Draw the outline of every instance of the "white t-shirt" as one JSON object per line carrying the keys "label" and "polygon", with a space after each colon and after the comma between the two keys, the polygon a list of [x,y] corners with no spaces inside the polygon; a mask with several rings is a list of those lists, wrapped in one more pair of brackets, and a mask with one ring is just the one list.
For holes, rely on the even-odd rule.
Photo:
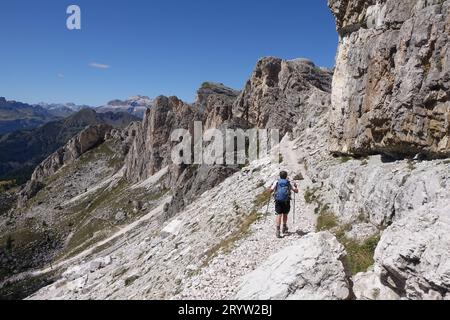
{"label": "white t-shirt", "polygon": [[275,181],[272,185],[271,190],[272,192],[276,190],[278,182],[279,181]]}

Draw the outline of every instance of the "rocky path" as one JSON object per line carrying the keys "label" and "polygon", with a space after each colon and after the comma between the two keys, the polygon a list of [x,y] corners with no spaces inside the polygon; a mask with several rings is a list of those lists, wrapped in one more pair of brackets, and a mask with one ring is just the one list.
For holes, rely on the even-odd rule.
{"label": "rocky path", "polygon": [[[281,239],[275,238],[274,215],[269,213],[267,217],[263,216],[252,226],[249,235],[236,243],[230,253],[222,252],[214,258],[206,268],[202,269],[201,273],[193,277],[187,282],[182,291],[174,299],[215,299],[220,300],[233,299],[235,296],[241,283],[241,277],[253,271],[267,259],[284,247],[291,246],[304,235],[315,231],[315,222],[307,212],[312,210],[306,206],[302,197],[297,197],[296,208],[295,225],[293,222],[293,215],[290,216],[289,225],[292,232]],[[271,213],[274,209],[272,204],[270,208]],[[261,210],[261,214],[264,214],[265,208]]]}
{"label": "rocky path", "polygon": [[[185,284],[181,292],[173,299],[189,299],[200,300],[204,299],[223,300],[234,299],[244,276],[253,271],[272,255],[284,248],[292,245],[305,235],[315,231],[316,219],[313,207],[305,203],[302,189],[295,199],[295,215],[291,212],[289,220],[290,233],[279,239],[275,238],[274,206],[272,202],[269,208],[269,214],[265,216],[266,207],[260,208],[259,212],[262,217],[250,227],[249,234],[235,243],[229,252],[220,252],[215,258],[211,260],[208,266],[202,269],[200,273],[190,278]],[[293,172],[301,172],[306,180],[296,181],[303,190],[309,186],[312,182],[302,169],[293,150],[295,142],[284,143],[280,151],[283,156],[284,162],[279,168]]]}

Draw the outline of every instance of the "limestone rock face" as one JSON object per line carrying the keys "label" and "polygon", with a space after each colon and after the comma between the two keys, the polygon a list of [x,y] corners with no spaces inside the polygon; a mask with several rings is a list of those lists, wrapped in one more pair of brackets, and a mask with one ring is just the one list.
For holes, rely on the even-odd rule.
{"label": "limestone rock face", "polygon": [[449,188],[450,181],[449,170],[449,165],[440,160],[419,162],[415,164],[411,162],[403,161],[396,163],[382,163],[378,156],[373,156],[367,164],[360,160],[352,160],[337,167],[325,169],[320,178],[323,182],[322,190],[328,190],[321,201],[328,204],[342,221],[353,225],[352,231],[357,234],[358,228],[363,234],[366,229],[370,232],[370,227],[361,229],[364,225],[359,226],[355,224],[360,216],[364,216],[363,220],[367,219],[370,224],[379,227],[385,227],[395,221],[406,217],[412,212],[429,203],[436,203],[441,199],[450,197]]}
{"label": "limestone rock face", "polygon": [[450,156],[450,52],[449,48],[450,20],[450,1],[396,0],[369,1],[357,0],[329,0],[329,5],[336,18],[340,40],[333,82],[332,103],[333,107],[330,115],[331,139],[331,151],[338,154],[351,154],[362,155],[382,153],[398,156],[409,156],[421,153],[430,158]]}
{"label": "limestone rock face", "polygon": [[239,95],[239,91],[234,90],[225,86],[222,84],[213,83],[209,82],[205,82],[197,93],[197,100],[195,104],[203,114],[204,129],[217,128],[223,123],[228,120],[231,120],[233,116],[232,111],[232,107],[234,102]]}
{"label": "limestone rock face", "polygon": [[161,96],[155,99],[153,108],[147,110],[143,122],[137,127],[134,141],[126,160],[126,177],[130,180],[136,182],[144,180],[156,173],[166,166],[170,164],[171,156],[171,135],[174,129],[186,129],[193,133],[193,124],[195,120],[200,119],[200,115],[196,109],[175,97],[167,97]]}
{"label": "limestone rock face", "polygon": [[126,160],[126,175],[129,180],[136,182],[148,178],[165,167],[169,168],[165,185],[167,189],[171,189],[174,196],[172,201],[162,217],[163,222],[167,220],[204,192],[210,189],[237,171],[238,166],[173,164],[171,158],[171,152],[176,143],[171,141],[171,133],[177,129],[184,129],[189,131],[194,142],[194,124],[195,120],[202,124],[203,131],[214,128],[222,131],[226,128],[232,129],[237,126],[245,130],[245,125],[238,125],[240,120],[233,118],[232,109],[233,104],[237,97],[239,92],[220,84],[205,82],[197,92],[197,101],[193,104],[185,103],[175,97],[160,97],[156,99],[154,107],[148,111],[142,123],[136,124],[133,130],[134,139]]}
{"label": "limestone rock face", "polygon": [[214,187],[239,170],[238,170],[237,166],[213,165],[201,165],[203,166],[193,167],[172,166],[170,172],[170,182],[172,185],[172,191],[174,196],[170,206],[164,216],[164,220],[168,219],[179,212],[195,199]]}
{"label": "limestone rock face", "polygon": [[171,141],[171,135],[174,130],[179,129],[184,129],[189,131],[194,138],[194,122],[197,121],[203,123],[203,129],[218,128],[225,122],[230,122],[233,116],[232,111],[232,106],[239,92],[220,84],[205,82],[197,93],[197,101],[193,104],[188,104],[175,97],[167,97],[161,96],[155,99],[153,108],[147,110],[144,119],[141,124],[136,124],[133,130],[134,141],[132,145],[126,161],[126,175],[128,179],[136,182],[148,178],[166,166],[171,165],[171,155],[172,147],[176,144]]}
{"label": "limestone rock face", "polygon": [[362,242],[370,237],[381,236],[375,255],[375,271],[359,274],[353,278],[353,290],[357,299],[445,299],[449,293],[448,281],[449,241],[448,232],[450,220],[450,165],[448,160],[421,161],[413,162],[405,160],[388,163],[383,163],[377,155],[363,160],[354,159],[344,163],[331,164],[331,160],[316,159],[317,163],[308,162],[308,175],[317,170],[318,175],[312,179],[319,181],[314,188],[310,188],[308,192],[313,192],[318,198],[317,204],[319,209],[324,204],[329,205],[329,209],[339,220],[341,225],[351,225],[351,229],[346,232],[346,237]]}
{"label": "limestone rock face", "polygon": [[63,147],[58,150],[52,155],[40,164],[35,170],[31,179],[33,181],[43,181],[45,178],[54,174],[64,165],[72,163],[86,152],[104,142],[106,133],[107,134],[112,130],[112,126],[104,124],[88,127],[73,138]]}
{"label": "limestone rock face", "polygon": [[234,116],[242,118],[247,121],[250,127],[279,129],[282,134],[291,131],[304,114],[321,106],[330,104],[329,99],[329,94],[331,90],[332,71],[318,68],[312,62],[305,59],[300,59],[287,61],[278,58],[268,57],[259,60],[250,79],[234,105],[233,110]]}
{"label": "limestone rock face", "polygon": [[443,299],[447,297],[450,290],[450,253],[448,249],[450,245],[450,236],[448,232],[450,225],[450,203],[448,198],[443,198],[439,203],[426,205],[397,221],[383,233],[381,241],[376,251],[375,258],[377,263],[381,268],[381,279],[383,283],[393,288],[400,294],[410,299]]}
{"label": "limestone rock face", "polygon": [[347,299],[350,295],[349,287],[341,260],[346,254],[343,247],[331,233],[326,232],[311,234],[298,241],[296,245],[284,249],[270,258],[255,271],[246,276],[237,295],[237,299],[246,300],[308,300],[313,299],[342,300]]}
{"label": "limestone rock face", "polygon": [[[180,165],[170,164],[168,184],[169,184],[174,196],[172,201],[164,216],[164,220],[168,219],[205,192],[211,189],[236,172],[240,170],[238,165],[221,165],[217,164],[213,165],[204,164],[200,165]],[[237,128],[242,129],[246,129],[246,124],[242,122],[240,118],[234,118],[232,112],[232,106],[239,93],[238,91],[228,88],[221,84],[206,82],[202,86],[197,93],[197,100],[194,104],[193,108],[199,112],[200,121],[202,122],[204,132],[210,129],[216,129],[222,132],[225,144],[225,130],[228,129],[232,130]],[[204,155],[213,152],[213,146],[209,143],[205,141],[203,144],[204,148]]]}
{"label": "limestone rock face", "polygon": [[32,175],[31,179],[22,189],[18,194],[18,207],[23,207],[27,201],[35,196],[44,186],[43,182],[46,178],[55,174],[59,169],[65,165],[71,164],[86,152],[99,145],[105,141],[105,137],[110,133],[113,128],[111,125],[104,124],[90,126],[88,127],[73,138],[64,146],[51,155],[38,166],[36,168]]}
{"label": "limestone rock face", "polygon": [[42,182],[35,180],[31,180],[21,189],[18,195],[17,200],[17,204],[19,208],[23,207],[28,200],[31,199],[36,196],[41,189],[45,186]]}
{"label": "limestone rock face", "polygon": [[400,296],[397,294],[390,288],[382,284],[380,280],[380,275],[379,270],[374,270],[364,273],[359,273],[353,277],[353,291],[357,300],[399,300]]}

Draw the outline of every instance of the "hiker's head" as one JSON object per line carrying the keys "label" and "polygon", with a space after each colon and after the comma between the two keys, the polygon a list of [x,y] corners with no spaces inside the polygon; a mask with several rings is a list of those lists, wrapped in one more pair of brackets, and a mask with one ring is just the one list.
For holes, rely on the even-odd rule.
{"label": "hiker's head", "polygon": [[280,172],[280,178],[283,179],[287,179],[288,175],[289,174],[285,171],[281,171],[283,172]]}

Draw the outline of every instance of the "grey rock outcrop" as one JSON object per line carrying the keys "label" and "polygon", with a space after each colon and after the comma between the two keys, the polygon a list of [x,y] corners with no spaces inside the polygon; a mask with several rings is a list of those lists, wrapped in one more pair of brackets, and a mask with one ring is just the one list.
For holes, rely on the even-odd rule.
{"label": "grey rock outcrop", "polygon": [[318,212],[325,208],[337,217],[341,226],[347,226],[346,237],[362,242],[371,237],[382,236],[375,252],[375,271],[359,274],[353,278],[355,297],[361,299],[445,299],[449,293],[448,280],[448,263],[450,259],[448,254],[449,238],[446,231],[449,227],[450,183],[450,165],[448,160],[418,161],[399,161],[388,163],[383,163],[380,156],[373,156],[366,159],[353,159],[343,163],[325,158],[309,158],[307,163],[308,175],[318,182],[308,192],[313,194],[312,198],[317,197],[316,202]]}
{"label": "grey rock outcrop", "polygon": [[105,124],[100,124],[98,125],[89,126],[73,138],[64,146],[59,149],[40,164],[36,168],[33,173],[31,179],[20,191],[17,198],[17,205],[20,209],[25,205],[27,201],[33,198],[45,185],[44,183],[45,179],[55,174],[64,166],[72,163],[88,151],[104,142],[105,140],[105,136],[112,130],[112,126]]}
{"label": "grey rock outcrop", "polygon": [[1,216],[9,211],[15,204],[17,196],[16,195],[14,192],[5,191],[1,191],[0,194],[0,216]]}
{"label": "grey rock outcrop", "polygon": [[36,180],[31,180],[22,188],[18,194],[17,201],[18,208],[19,207],[23,207],[26,203],[29,200],[36,196],[39,192],[39,191],[43,189],[45,185],[41,182]]}
{"label": "grey rock outcrop", "polygon": [[[336,153],[365,154],[380,153],[399,154],[423,152],[428,156],[445,156],[415,128],[406,142],[398,132],[408,117],[407,112],[422,114],[416,104],[405,113],[405,96],[412,94],[414,104],[426,90],[446,91],[446,66],[442,66],[437,82],[444,86],[438,90],[428,82],[437,65],[434,51],[447,54],[437,34],[427,75],[420,78],[421,89],[404,89],[416,78],[407,73],[417,67],[409,65],[426,46],[426,40],[418,41],[423,25],[421,14],[431,22],[430,37],[434,36],[434,24],[441,25],[448,1],[416,1],[401,7],[392,1],[329,1],[337,19],[341,41],[337,75],[334,79],[334,109],[332,113],[332,138],[328,134],[328,114],[332,73],[304,59],[289,61],[265,57],[258,64],[244,91],[239,93],[220,84],[206,83],[199,89],[197,101],[191,105],[173,97],[158,97],[141,123],[134,123],[124,131],[112,130],[105,137],[123,141],[126,160],[104,172],[112,158],[102,157],[82,172],[63,177],[48,190],[66,189],[67,197],[53,199],[55,211],[42,209],[46,224],[53,225],[76,206],[93,219],[106,222],[115,221],[125,225],[119,231],[102,235],[102,228],[67,254],[88,248],[72,259],[62,261],[58,268],[70,268],[59,281],[37,293],[33,298],[97,299],[227,298],[236,296],[241,299],[449,299],[449,217],[450,181],[448,160],[387,162],[379,155],[359,159],[332,157],[328,150],[330,140]],[[261,127],[277,128],[286,134],[280,146],[283,164],[272,164],[269,157],[250,163],[245,167],[213,165],[176,165],[171,162],[172,143],[169,136],[176,129],[192,130],[193,121],[201,121],[205,129]],[[264,213],[262,194],[282,166],[301,182],[302,195],[296,204],[300,220],[290,226],[294,233],[280,242],[294,246],[280,250],[267,235],[273,231],[273,221],[258,218]],[[345,249],[330,232],[315,233],[317,216],[324,213],[336,218],[331,229],[347,247],[349,238],[369,252],[356,272],[369,270],[350,277],[344,267]],[[358,134],[353,145],[351,136],[339,135],[347,127],[366,135],[367,128],[381,134],[381,142],[367,143]],[[419,24],[404,47],[396,45],[408,24]],[[436,98],[438,102],[423,118],[438,116],[442,98]],[[367,111],[352,119],[354,104],[367,106]],[[377,120],[380,115],[388,117],[389,127]],[[349,247],[347,261],[352,262],[355,254]],[[420,122],[416,126],[431,126],[431,119]],[[97,199],[104,196],[108,198],[96,209]],[[75,229],[84,232],[85,224],[77,224]],[[398,82],[389,93],[391,78]],[[238,292],[240,275],[245,275]],[[45,172],[52,172],[51,161]],[[373,267],[373,250],[377,246]],[[400,107],[393,106],[399,101],[403,101]],[[368,127],[363,126],[368,116]],[[389,51],[392,45],[398,51]],[[123,202],[129,204],[114,208]]]}
{"label": "grey rock outcrop", "polygon": [[396,0],[369,1],[361,0],[329,0],[329,5],[336,18],[340,40],[333,83],[332,103],[333,107],[330,118],[332,139],[330,148],[333,153],[362,155],[382,153],[398,156],[413,156],[420,153],[430,158],[450,156],[450,52],[449,48],[450,20],[450,1]]}
{"label": "grey rock outcrop", "polygon": [[234,90],[225,86],[222,84],[209,82],[205,82],[197,92],[197,100],[195,104],[204,115],[203,119],[206,129],[213,128],[217,128],[225,121],[232,119],[233,115],[232,112],[232,107],[234,102],[239,95],[239,91]]}
{"label": "grey rock outcrop", "polygon": [[[411,212],[420,209],[424,204],[435,203],[450,196],[448,186],[450,182],[449,171],[449,165],[441,160],[418,162],[402,161],[390,163],[382,163],[380,156],[374,156],[367,160],[351,160],[345,163],[333,166],[328,163],[317,165],[321,172],[317,177],[324,185],[317,185],[319,195],[323,191],[321,201],[325,204],[329,204],[333,212],[345,223],[352,223],[355,231],[361,227],[354,224],[358,219],[378,227],[385,227],[398,220],[408,216]],[[366,230],[371,230],[367,226]]]}
{"label": "grey rock outcrop", "polygon": [[40,164],[35,170],[30,180],[42,182],[46,178],[54,174],[63,166],[72,163],[82,155],[105,141],[105,135],[109,133],[112,129],[112,126],[105,124],[101,124],[88,127],[73,138],[63,147],[58,150],[52,155]]}
{"label": "grey rock outcrop", "polygon": [[194,109],[191,105],[187,104],[175,97],[167,97],[161,96],[155,99],[153,108],[148,109],[141,124],[135,128],[135,138],[126,160],[126,177],[131,181],[136,182],[141,181],[146,179],[170,164],[171,164],[171,153],[173,144],[171,141],[171,135],[174,129],[185,129],[193,132],[194,121],[201,119],[198,110]]}
{"label": "grey rock outcrop", "polygon": [[308,300],[313,299],[344,300],[350,297],[349,286],[341,259],[346,255],[344,248],[330,232],[323,232],[316,234],[311,234],[298,241],[296,245],[284,249],[270,258],[255,271],[246,276],[237,295],[237,299],[244,300],[250,299],[261,300]]}
{"label": "grey rock outcrop", "polygon": [[399,300],[400,296],[393,290],[387,286],[383,285],[381,281],[379,270],[372,270],[365,273],[360,273],[356,275],[352,278],[353,286],[353,290],[356,299],[361,300]]}
{"label": "grey rock outcrop", "polygon": [[170,173],[170,180],[172,184],[173,199],[169,207],[164,216],[164,220],[166,220],[177,213],[205,192],[211,189],[233,174],[240,170],[235,166],[215,165],[202,165],[197,167],[189,166],[184,168],[179,166],[172,166]]}
{"label": "grey rock outcrop", "polygon": [[[167,97],[161,96],[155,99],[153,108],[147,110],[143,121],[134,128],[134,140],[126,161],[126,177],[132,181],[138,181],[148,178],[166,166],[171,165],[171,157],[172,147],[177,143],[171,142],[171,133],[178,128],[188,130],[194,139],[194,121],[203,123],[203,129],[218,128],[226,122],[233,122],[232,106],[239,92],[220,84],[205,82],[197,93],[197,101],[193,104],[188,104],[175,97]],[[184,169],[177,167],[172,173],[176,180],[180,176]]]}
{"label": "grey rock outcrop", "polygon": [[307,112],[324,105],[329,105],[329,95],[331,87],[332,72],[315,66],[311,61],[304,59],[291,60],[287,61],[278,58],[269,57],[259,60],[250,79],[234,105],[233,112],[235,117],[243,118],[251,127],[279,129],[282,135],[292,130]]}
{"label": "grey rock outcrop", "polygon": [[206,165],[199,164],[193,165],[183,164],[179,165],[172,162],[171,155],[172,149],[176,143],[171,141],[171,133],[177,129],[184,129],[190,132],[192,139],[194,139],[194,121],[201,123],[204,131],[213,128],[221,129],[226,128],[233,128],[238,120],[234,119],[232,113],[232,106],[239,92],[219,84],[207,82],[198,90],[196,102],[192,105],[185,103],[174,97],[160,97],[156,99],[154,107],[148,111],[142,123],[134,127],[134,139],[126,161],[126,177],[132,181],[138,181],[148,178],[165,167],[169,168],[165,184],[166,188],[171,190],[174,196],[172,202],[162,217],[163,222],[181,210],[194,199],[221,182],[237,171],[238,166]]}
{"label": "grey rock outcrop", "polygon": [[409,299],[442,299],[447,298],[450,291],[450,254],[448,249],[450,245],[450,237],[448,231],[450,227],[450,202],[448,198],[444,198],[437,203],[424,206],[415,211],[409,213],[386,230],[376,251],[375,257],[377,265],[381,267],[381,279],[384,284],[392,288],[399,294]]}
{"label": "grey rock outcrop", "polygon": [[[193,200],[220,183],[227,178],[240,170],[238,165],[203,164],[199,165],[179,165],[171,164],[169,172],[171,188],[174,196],[173,200],[165,216],[166,219],[180,211]],[[210,129],[216,129],[222,132],[224,138],[223,143],[226,144],[225,135],[225,130],[242,129],[247,129],[246,124],[239,119],[234,117],[232,111],[233,104],[240,93],[221,84],[205,82],[197,92],[197,99],[193,107],[199,111],[199,116],[202,123],[204,132]],[[211,144],[204,141],[203,145],[204,149],[204,156],[213,152]],[[214,155],[219,158],[222,155]]]}

